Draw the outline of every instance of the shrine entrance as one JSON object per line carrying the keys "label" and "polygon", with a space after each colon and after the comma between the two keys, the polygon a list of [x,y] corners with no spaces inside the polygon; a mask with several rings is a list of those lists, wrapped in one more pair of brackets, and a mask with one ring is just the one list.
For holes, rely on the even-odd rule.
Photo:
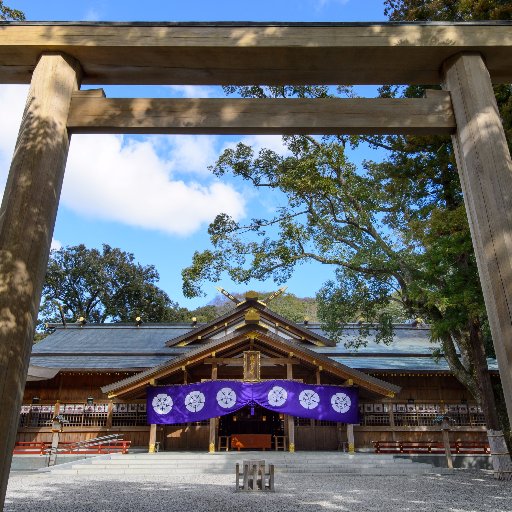
{"label": "shrine entrance", "polygon": [[223,416],[219,418],[219,428],[218,432],[219,438],[225,438],[224,441],[228,445],[230,449],[237,449],[236,443],[247,444],[252,444],[246,448],[258,449],[262,449],[265,445],[275,449],[275,437],[281,437],[285,435],[285,415],[267,409],[261,406],[255,404],[253,405],[248,405],[228,415]]}
{"label": "shrine entrance", "polygon": [[219,418],[219,435],[228,436],[234,434],[261,434],[284,435],[284,415],[264,408],[258,405],[244,407],[228,415]]}

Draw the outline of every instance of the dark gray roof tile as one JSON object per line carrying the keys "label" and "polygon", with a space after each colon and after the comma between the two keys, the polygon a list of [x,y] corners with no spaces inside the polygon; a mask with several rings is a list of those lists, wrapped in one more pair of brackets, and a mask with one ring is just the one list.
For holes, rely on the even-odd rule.
{"label": "dark gray roof tile", "polygon": [[74,325],[64,328],[57,328],[55,332],[38,343],[34,345],[32,353],[62,353],[73,354],[101,352],[100,353],[108,352],[128,354],[134,352],[139,353],[148,352],[153,353],[158,351],[165,353],[170,349],[165,346],[166,342],[191,330],[191,326],[183,325],[143,325],[139,327],[109,324],[91,326],[87,325],[82,327]]}

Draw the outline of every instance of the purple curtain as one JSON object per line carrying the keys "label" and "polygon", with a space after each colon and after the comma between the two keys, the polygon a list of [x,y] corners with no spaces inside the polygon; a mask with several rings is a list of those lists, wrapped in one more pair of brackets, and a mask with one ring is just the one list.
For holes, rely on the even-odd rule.
{"label": "purple curtain", "polygon": [[358,392],[356,388],[335,386],[309,385],[286,380],[274,380],[255,383],[249,383],[237,381],[223,381],[219,380],[187,385],[149,387],[147,391],[147,418],[149,424],[167,424],[193,422],[229,414],[247,405],[256,404],[273,411],[293,416],[350,423],[358,423]]}

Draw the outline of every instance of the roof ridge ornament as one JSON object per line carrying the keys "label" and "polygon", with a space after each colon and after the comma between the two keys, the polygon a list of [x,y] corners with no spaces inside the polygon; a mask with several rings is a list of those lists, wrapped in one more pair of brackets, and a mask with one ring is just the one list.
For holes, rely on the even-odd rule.
{"label": "roof ridge ornament", "polygon": [[218,286],[214,287],[222,294],[237,305],[241,303],[243,301],[241,301],[227,291],[221,287],[216,287]]}
{"label": "roof ridge ornament", "polygon": [[266,305],[284,293],[288,287],[286,286],[279,288],[278,290],[273,293],[262,302]]}

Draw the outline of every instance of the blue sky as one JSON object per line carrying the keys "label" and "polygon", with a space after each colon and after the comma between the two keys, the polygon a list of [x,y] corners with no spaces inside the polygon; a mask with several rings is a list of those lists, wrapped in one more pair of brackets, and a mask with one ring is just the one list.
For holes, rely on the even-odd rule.
{"label": "blue sky", "polygon": [[[134,137],[109,135],[99,136],[73,136],[54,237],[55,247],[83,243],[90,247],[100,247],[103,242],[133,252],[140,263],[156,265],[161,277],[159,285],[181,305],[192,308],[203,304],[217,295],[213,284],[204,286],[207,297],[187,301],[181,293],[181,269],[189,264],[194,251],[209,247],[207,227],[216,214],[225,211],[241,220],[262,214],[270,214],[275,206],[271,197],[259,194],[245,184],[227,179],[220,181],[211,176],[207,167],[215,162],[222,149],[241,139],[257,148],[270,147],[278,151],[283,151],[279,137],[166,136]],[[63,1],[57,0],[8,0],[7,5],[24,11],[28,20],[117,21],[384,21],[382,0],[264,0],[249,2],[230,0],[146,1],[118,0]],[[4,186],[26,92],[26,86],[0,86],[0,103],[2,110],[0,121],[0,188]],[[220,88],[189,87],[185,85],[177,87],[105,87],[108,96],[198,97],[223,95]],[[333,269],[312,264],[300,266],[287,284],[290,292],[300,296],[313,296],[324,281],[330,277]],[[351,156],[356,161],[377,156],[361,148]],[[226,280],[218,284],[231,291],[245,291],[243,287]],[[270,290],[278,287],[272,282],[252,284],[252,288]]]}

